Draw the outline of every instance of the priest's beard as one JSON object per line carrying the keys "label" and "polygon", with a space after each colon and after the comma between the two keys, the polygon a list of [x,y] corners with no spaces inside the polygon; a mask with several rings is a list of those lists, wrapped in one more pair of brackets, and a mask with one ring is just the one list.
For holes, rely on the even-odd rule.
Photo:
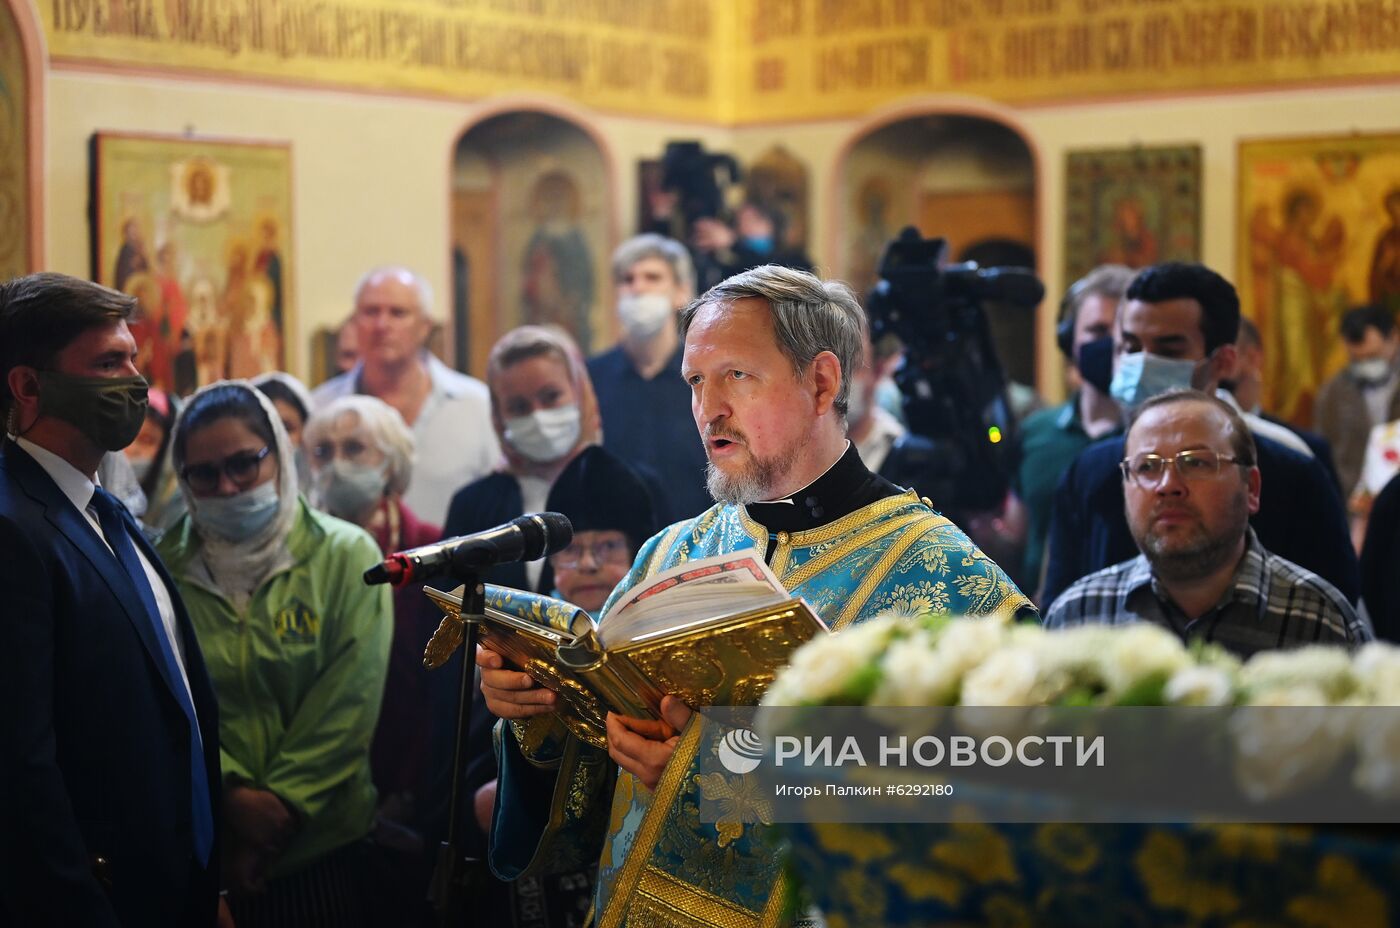
{"label": "priest's beard", "polygon": [[711,496],[719,503],[745,505],[770,499],[773,495],[773,488],[783,476],[789,472],[798,455],[798,448],[794,445],[778,455],[766,458],[752,456],[738,473],[725,473],[712,462],[707,463],[707,488]]}

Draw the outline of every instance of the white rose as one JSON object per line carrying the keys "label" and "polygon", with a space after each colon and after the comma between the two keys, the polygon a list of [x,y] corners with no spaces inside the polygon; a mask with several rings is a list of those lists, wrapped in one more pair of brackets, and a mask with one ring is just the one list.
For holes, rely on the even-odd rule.
{"label": "white rose", "polygon": [[868,702],[871,706],[923,706],[948,704],[955,694],[960,675],[955,673],[935,647],[932,636],[923,630],[891,642],[881,658],[881,680]]}
{"label": "white rose", "polygon": [[1357,787],[1377,799],[1393,801],[1400,798],[1400,712],[1387,709],[1345,710],[1360,713],[1356,742],[1358,757],[1352,780]]}
{"label": "white rose", "polygon": [[1121,694],[1147,678],[1158,674],[1166,678],[1193,664],[1182,642],[1175,634],[1159,626],[1148,623],[1137,623],[1116,630],[1107,647],[1098,653],[1100,671],[1111,693]]}
{"label": "white rose", "polygon": [[1046,687],[1045,697],[1052,700],[1074,686],[1095,689],[1108,686],[1103,671],[1102,655],[1106,654],[1119,630],[1107,626],[1087,625],[1046,632],[1033,646],[1041,665],[1041,675]]}
{"label": "white rose", "polygon": [[1329,774],[1352,741],[1352,734],[1333,711],[1327,708],[1325,694],[1315,686],[1304,684],[1285,688],[1275,688],[1256,692],[1250,708],[1241,709],[1231,716],[1230,727],[1236,748],[1235,765],[1237,780],[1245,795],[1257,801],[1282,797],[1320,782]]}
{"label": "white rose", "polygon": [[866,668],[886,646],[892,636],[904,627],[897,619],[880,618],[859,624],[838,634],[819,636],[797,649],[788,665],[767,690],[762,701],[763,705],[793,705],[824,700],[838,693],[848,685],[856,675]]}
{"label": "white rose", "polygon": [[968,673],[963,682],[960,703],[967,706],[1026,706],[1035,704],[1034,699],[1039,678],[1039,666],[1035,655],[1029,648],[1015,647],[998,651],[989,656],[982,664]]}
{"label": "white rose", "polygon": [[1218,667],[1190,666],[1177,671],[1169,678],[1164,691],[1165,702],[1170,705],[1207,706],[1224,706],[1233,703],[1235,692],[1235,684],[1230,674]]}
{"label": "white rose", "polygon": [[957,674],[959,678],[984,661],[1007,641],[1008,629],[1002,622],[986,619],[961,619],[948,623],[937,640],[937,652],[940,659],[946,666],[948,672]]}
{"label": "white rose", "polygon": [[1400,648],[1384,642],[1369,642],[1356,653],[1353,662],[1353,671],[1366,692],[1369,703],[1374,705],[1395,706],[1400,705]]}
{"label": "white rose", "polygon": [[1264,692],[1277,689],[1286,690],[1310,689],[1318,700],[1314,705],[1328,705],[1344,701],[1358,686],[1349,653],[1340,646],[1311,645],[1293,650],[1260,652],[1244,663],[1239,676],[1240,685],[1249,692]]}

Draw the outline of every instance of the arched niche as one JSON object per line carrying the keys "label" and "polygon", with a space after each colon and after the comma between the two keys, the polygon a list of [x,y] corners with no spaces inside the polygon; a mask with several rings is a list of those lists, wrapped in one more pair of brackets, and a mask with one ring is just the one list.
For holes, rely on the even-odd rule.
{"label": "arched niche", "polygon": [[[924,236],[940,236],[948,239],[948,261],[975,259],[981,264],[1037,262],[1037,169],[1032,149],[1017,131],[1001,121],[967,113],[926,112],[885,121],[858,134],[837,164],[836,259],[839,273],[863,294],[876,282],[879,256],[886,243],[907,225],[915,225]],[[988,305],[988,313],[1000,357],[1009,377],[1023,384],[1035,385],[1035,313],[1030,309]]]}
{"label": "arched niche", "polygon": [[571,332],[586,355],[613,342],[615,335],[608,261],[614,235],[612,165],[595,132],[557,112],[518,108],[485,117],[461,133],[454,150],[451,185],[454,348],[459,366],[483,375],[490,348],[500,335],[521,323],[556,324]]}
{"label": "arched niche", "polygon": [[40,170],[39,153],[41,98],[43,87],[39,35],[32,7],[21,0],[0,0],[0,281],[37,270],[42,264],[42,204],[39,185]]}

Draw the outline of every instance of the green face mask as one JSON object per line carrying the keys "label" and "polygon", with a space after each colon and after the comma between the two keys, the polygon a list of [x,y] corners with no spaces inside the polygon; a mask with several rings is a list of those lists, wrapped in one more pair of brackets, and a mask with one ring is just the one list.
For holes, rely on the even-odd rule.
{"label": "green face mask", "polygon": [[141,376],[115,378],[75,376],[52,371],[39,371],[38,376],[40,391],[39,412],[73,425],[100,447],[109,451],[119,451],[129,445],[140,432],[148,403],[148,382]]}

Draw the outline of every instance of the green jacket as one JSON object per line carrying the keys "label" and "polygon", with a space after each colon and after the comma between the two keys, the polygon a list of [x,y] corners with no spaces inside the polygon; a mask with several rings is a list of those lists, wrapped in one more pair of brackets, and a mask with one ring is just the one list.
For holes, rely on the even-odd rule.
{"label": "green jacket", "polygon": [[363,529],[310,508],[303,502],[288,539],[289,565],[275,572],[255,593],[243,616],[210,583],[198,557],[199,541],[188,516],[176,523],[157,545],[189,612],[219,702],[222,764],[226,782],[242,782],[276,793],[300,818],[300,830],[268,874],[274,878],[300,869],[334,849],[369,833],[377,804],[371,777],[369,752],[385,685],[393,619],[389,587],[366,588],[360,574],[383,557],[376,544]]}

